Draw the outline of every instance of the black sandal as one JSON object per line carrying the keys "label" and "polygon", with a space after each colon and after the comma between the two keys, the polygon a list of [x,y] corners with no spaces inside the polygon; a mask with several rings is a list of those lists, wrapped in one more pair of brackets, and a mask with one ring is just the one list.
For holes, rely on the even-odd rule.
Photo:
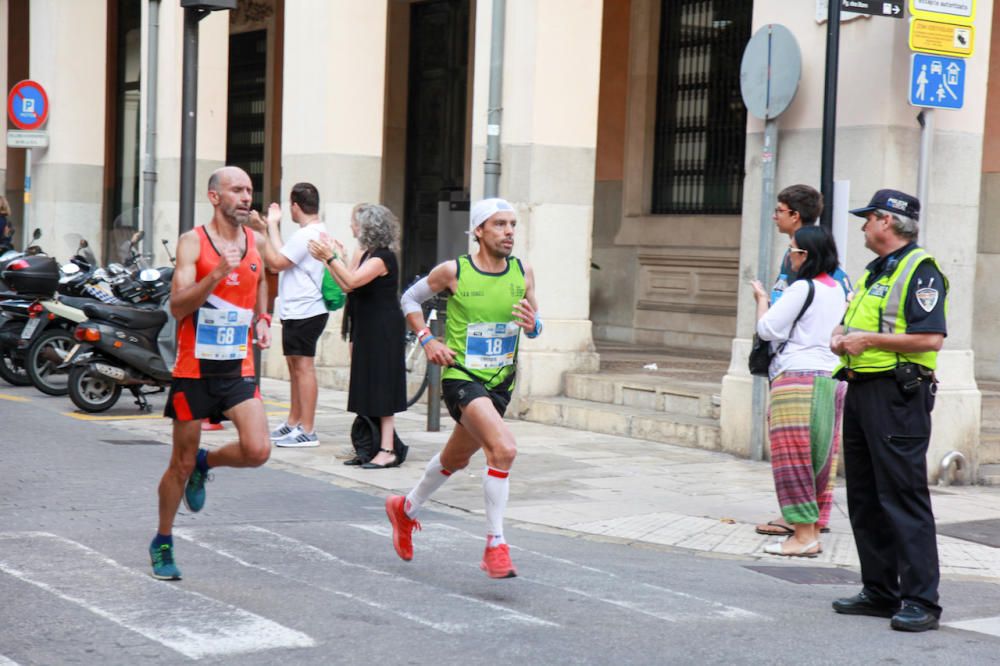
{"label": "black sandal", "polygon": [[389,463],[383,465],[371,462],[367,462],[361,465],[361,469],[385,469],[399,466],[401,464],[398,456],[393,449],[388,449],[380,448],[380,451],[393,454],[393,460]]}

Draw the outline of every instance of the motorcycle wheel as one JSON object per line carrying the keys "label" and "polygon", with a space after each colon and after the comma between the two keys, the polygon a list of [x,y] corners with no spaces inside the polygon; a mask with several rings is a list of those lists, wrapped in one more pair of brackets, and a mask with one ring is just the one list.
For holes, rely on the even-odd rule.
{"label": "motorcycle wheel", "polygon": [[109,378],[92,371],[86,366],[76,366],[70,372],[68,384],[69,395],[75,406],[86,412],[95,413],[106,411],[116,404],[122,392],[122,387]]}
{"label": "motorcycle wheel", "polygon": [[31,385],[31,381],[28,376],[24,367],[9,349],[4,349],[0,351],[0,378],[14,386],[27,386]]}
{"label": "motorcycle wheel", "polygon": [[56,396],[65,396],[68,392],[68,371],[57,367],[62,361],[76,342],[71,332],[58,328],[45,331],[27,351],[24,365],[31,383],[39,390],[46,394]]}

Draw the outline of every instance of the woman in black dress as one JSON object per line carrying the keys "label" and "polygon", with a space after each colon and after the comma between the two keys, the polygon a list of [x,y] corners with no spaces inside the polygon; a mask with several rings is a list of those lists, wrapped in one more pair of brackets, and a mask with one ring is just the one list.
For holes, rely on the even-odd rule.
{"label": "woman in black dress", "polygon": [[394,414],[406,410],[405,366],[404,355],[405,321],[400,307],[398,293],[399,271],[394,249],[398,236],[398,222],[389,209],[378,204],[360,204],[352,210],[351,229],[360,244],[350,265],[346,261],[342,244],[335,240],[310,241],[309,248],[311,255],[326,263],[328,271],[349,296],[345,310],[346,329],[351,343],[351,362],[348,411],[380,420],[381,432],[380,452],[363,468],[376,469],[399,466],[400,462],[394,451]]}

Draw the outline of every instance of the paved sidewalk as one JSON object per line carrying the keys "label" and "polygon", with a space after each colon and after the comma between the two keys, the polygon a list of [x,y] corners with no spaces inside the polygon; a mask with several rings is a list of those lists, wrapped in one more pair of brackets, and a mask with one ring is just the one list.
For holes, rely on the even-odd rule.
{"label": "paved sidewalk", "polygon": [[[506,515],[508,520],[630,541],[651,543],[727,555],[759,557],[766,562],[788,561],[858,567],[858,561],[848,519],[842,478],[838,479],[830,533],[823,536],[823,553],[817,558],[781,558],[764,554],[761,548],[776,539],[755,534],[753,526],[779,516],[769,463],[749,461],[724,454],[532,423],[509,420],[520,449],[511,477],[510,501]],[[317,420],[321,446],[310,449],[274,449],[270,465],[308,474],[317,472],[334,475],[339,485],[376,488],[389,493],[406,493],[420,477],[427,460],[442,447],[454,422],[442,411],[441,432],[426,432],[426,410],[420,405],[397,417],[397,431],[410,448],[408,460],[402,467],[383,470],[365,470],[341,464],[354,454],[348,438],[354,415],[344,411],[347,393],[321,388]],[[1000,488],[972,486],[931,489],[938,525],[1000,518]],[[942,572],[1000,580],[1000,549],[939,534],[939,549]],[[431,503],[483,514],[482,478],[485,460],[477,455],[470,467],[454,475],[435,495]],[[290,385],[284,381],[265,378],[261,384],[272,428],[286,413]],[[169,421],[142,421],[142,428],[168,441],[170,436]],[[204,442],[210,446],[224,443],[231,435],[231,426],[224,431],[205,433]]]}

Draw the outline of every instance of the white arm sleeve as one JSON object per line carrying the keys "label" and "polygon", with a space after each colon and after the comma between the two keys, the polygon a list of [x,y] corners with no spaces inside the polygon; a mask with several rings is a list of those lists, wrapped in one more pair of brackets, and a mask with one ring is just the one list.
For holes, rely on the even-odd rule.
{"label": "white arm sleeve", "polygon": [[433,297],[435,293],[429,285],[426,275],[409,287],[402,295],[401,300],[401,304],[404,315],[422,311],[422,303]]}

